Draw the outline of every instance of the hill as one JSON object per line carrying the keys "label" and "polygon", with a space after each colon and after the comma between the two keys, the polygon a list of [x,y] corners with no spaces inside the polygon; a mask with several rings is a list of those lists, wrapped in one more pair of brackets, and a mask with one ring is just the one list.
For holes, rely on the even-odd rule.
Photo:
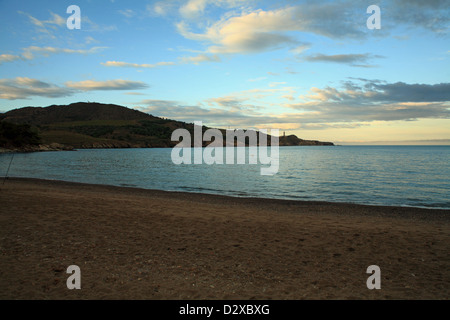
{"label": "hill", "polygon": [[[37,132],[41,148],[48,149],[115,148],[169,147],[175,146],[178,142],[171,141],[171,135],[174,130],[180,128],[186,129],[193,134],[194,124],[174,120],[165,119],[122,106],[112,104],[90,103],[79,102],[68,105],[54,105],[47,107],[26,107],[9,111],[0,115],[0,122],[29,126],[30,130]],[[280,145],[334,145],[331,143],[305,140],[300,139],[294,135],[280,137]],[[0,145],[0,147],[9,148],[8,144]],[[209,128],[203,127],[203,131]]]}
{"label": "hill", "polygon": [[282,146],[332,146],[335,145],[331,142],[323,142],[315,140],[307,140],[301,139],[294,135],[291,135],[287,136],[280,136],[279,145]]}

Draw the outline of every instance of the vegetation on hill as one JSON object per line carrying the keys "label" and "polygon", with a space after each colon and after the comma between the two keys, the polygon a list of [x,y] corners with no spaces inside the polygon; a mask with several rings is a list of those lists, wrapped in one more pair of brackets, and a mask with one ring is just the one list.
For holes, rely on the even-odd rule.
{"label": "vegetation on hill", "polygon": [[31,125],[27,124],[16,124],[5,121],[0,121],[0,147],[5,149],[16,148],[20,148],[26,146],[40,145],[41,140],[36,129],[31,127]]}
{"label": "vegetation on hill", "polygon": [[289,135],[287,136],[281,136],[279,141],[279,145],[282,146],[293,146],[298,145],[311,146],[326,145],[330,146],[335,145],[331,142],[323,142],[315,140],[305,140],[301,139],[294,135]]}
{"label": "vegetation on hill", "polygon": [[[171,135],[174,130],[180,128],[186,129],[193,135],[195,125],[183,122],[161,118],[132,109],[112,104],[88,103],[79,102],[68,105],[54,105],[47,107],[28,107],[12,110],[0,115],[0,123],[9,123],[18,127],[12,130],[18,137],[12,138],[10,133],[8,143],[4,142],[4,147],[13,146],[12,139],[16,139],[19,144],[27,139],[35,144],[54,145],[59,145],[65,148],[130,148],[153,147],[174,147],[178,141],[171,141]],[[280,145],[312,145],[333,144],[314,141],[303,140],[293,136],[280,137]],[[24,132],[18,132],[19,128],[23,128]],[[204,132],[207,127],[201,128]],[[29,133],[25,133],[28,129]]]}

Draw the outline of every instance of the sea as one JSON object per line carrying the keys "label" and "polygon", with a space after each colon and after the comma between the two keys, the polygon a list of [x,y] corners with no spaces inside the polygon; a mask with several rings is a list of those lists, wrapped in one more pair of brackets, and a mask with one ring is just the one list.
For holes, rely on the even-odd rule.
{"label": "sea", "polygon": [[246,164],[240,164],[197,164],[174,164],[171,157],[173,149],[169,148],[118,149],[87,149],[72,151],[0,154],[0,184],[7,182],[6,177],[25,177],[140,188],[225,195],[237,197],[248,197],[316,201],[339,202],[376,205],[450,209],[450,146],[289,146],[279,148],[279,169],[274,175],[261,175],[261,167],[269,167],[260,163],[250,164],[250,151],[246,147]]}

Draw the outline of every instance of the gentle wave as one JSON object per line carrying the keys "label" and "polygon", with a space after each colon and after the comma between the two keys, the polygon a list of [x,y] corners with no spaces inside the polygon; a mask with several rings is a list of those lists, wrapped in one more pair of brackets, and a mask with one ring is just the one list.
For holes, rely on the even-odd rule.
{"label": "gentle wave", "polygon": [[[227,195],[241,197],[248,197],[357,203],[362,204],[450,209],[450,146],[354,146],[322,147],[280,147],[280,165],[278,173],[272,176],[260,176],[260,165],[174,165],[170,159],[171,149],[114,149],[80,150],[73,152],[55,152],[15,154],[8,176],[38,178],[173,191],[183,191]],[[0,174],[4,177],[12,156],[8,154],[0,154]]]}

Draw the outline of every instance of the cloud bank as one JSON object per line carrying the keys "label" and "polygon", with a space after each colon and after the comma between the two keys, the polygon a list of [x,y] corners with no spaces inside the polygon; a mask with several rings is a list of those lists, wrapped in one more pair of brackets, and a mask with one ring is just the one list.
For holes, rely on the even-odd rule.
{"label": "cloud bank", "polygon": [[35,96],[51,98],[55,98],[71,96],[79,92],[94,91],[128,90],[136,90],[148,88],[148,85],[142,82],[118,79],[116,80],[98,81],[90,80],[75,82],[70,81],[66,82],[64,86],[57,86],[57,85],[35,79],[24,77],[17,77],[13,79],[0,79],[0,99],[14,100],[19,99],[28,99],[31,97]]}
{"label": "cloud bank", "polygon": [[[280,90],[272,89],[251,90],[226,96],[208,99],[196,105],[187,105],[174,101],[145,99],[137,103],[139,110],[160,116],[190,122],[201,120],[207,125],[223,127],[232,126],[244,128],[276,127],[282,129],[297,129],[320,130],[331,128],[357,128],[375,121],[412,121],[420,119],[450,119],[450,83],[428,84],[387,83],[379,80],[353,79],[343,82],[341,87],[312,88],[305,94],[297,96],[298,102],[293,102],[293,96],[285,97],[287,91],[292,91],[292,88],[287,87]],[[288,103],[280,103],[284,110],[276,114],[267,112],[266,108],[258,103],[258,99],[262,93],[266,96],[271,94],[286,98]]]}

